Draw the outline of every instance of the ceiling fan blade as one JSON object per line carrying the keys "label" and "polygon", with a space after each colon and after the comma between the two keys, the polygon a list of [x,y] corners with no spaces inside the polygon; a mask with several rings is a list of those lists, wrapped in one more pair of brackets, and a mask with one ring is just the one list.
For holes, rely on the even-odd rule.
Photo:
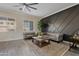
{"label": "ceiling fan blade", "polygon": [[31,11],[27,6],[26,8],[30,13]]}
{"label": "ceiling fan blade", "polygon": [[30,12],[32,11],[28,8],[29,7],[24,6],[23,8],[19,8],[19,10],[23,10],[24,12],[25,8]]}
{"label": "ceiling fan blade", "polygon": [[39,3],[28,3],[28,5],[37,5]]}
{"label": "ceiling fan blade", "polygon": [[32,9],[37,10],[37,8],[32,7],[28,5],[26,6]]}
{"label": "ceiling fan blade", "polygon": [[[37,8],[32,7],[25,3],[22,3],[22,5],[26,5],[24,6],[31,8],[35,10],[37,10]],[[34,4],[35,4],[35,3],[34,2]]]}

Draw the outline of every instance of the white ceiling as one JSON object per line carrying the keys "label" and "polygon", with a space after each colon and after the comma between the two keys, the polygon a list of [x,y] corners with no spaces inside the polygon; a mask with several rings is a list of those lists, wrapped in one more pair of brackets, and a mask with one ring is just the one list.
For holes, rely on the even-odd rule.
{"label": "white ceiling", "polygon": [[[5,9],[5,11],[9,10],[8,11],[14,10],[25,13],[36,16],[42,17],[43,18],[58,12],[68,8],[72,6],[76,5],[76,3],[40,3],[36,5],[32,6],[38,9],[36,10],[31,9],[31,12],[30,12],[26,9],[23,11],[19,10],[20,7],[14,7],[14,5],[18,5],[18,3],[0,3],[0,8],[3,9],[1,8]],[[21,5],[21,7],[22,7],[22,6]]]}

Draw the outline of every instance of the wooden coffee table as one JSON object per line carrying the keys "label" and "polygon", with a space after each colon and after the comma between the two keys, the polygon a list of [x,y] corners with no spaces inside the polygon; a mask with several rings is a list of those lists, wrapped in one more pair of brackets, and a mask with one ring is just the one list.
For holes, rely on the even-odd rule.
{"label": "wooden coffee table", "polygon": [[37,46],[42,47],[47,45],[50,44],[50,39],[47,37],[33,37],[32,42],[36,44]]}

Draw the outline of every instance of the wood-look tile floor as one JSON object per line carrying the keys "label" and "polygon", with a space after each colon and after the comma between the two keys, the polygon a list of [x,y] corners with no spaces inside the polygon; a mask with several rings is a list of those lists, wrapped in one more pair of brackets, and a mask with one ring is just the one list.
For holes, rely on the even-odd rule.
{"label": "wood-look tile floor", "polygon": [[68,49],[69,47],[66,45],[62,43],[58,43],[50,41],[52,42],[48,45],[41,48],[40,48],[36,45],[34,43],[33,44],[31,40],[15,40],[13,41],[0,42],[0,56],[60,56],[64,54]]}
{"label": "wood-look tile floor", "polygon": [[79,45],[78,48],[73,49],[73,48],[65,53],[64,56],[79,56]]}

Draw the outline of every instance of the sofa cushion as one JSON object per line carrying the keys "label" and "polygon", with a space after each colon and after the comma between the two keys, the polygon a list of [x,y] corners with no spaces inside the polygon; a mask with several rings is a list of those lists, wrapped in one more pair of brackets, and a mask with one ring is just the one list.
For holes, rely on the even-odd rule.
{"label": "sofa cushion", "polygon": [[63,38],[61,33],[47,33],[47,34],[52,40],[59,41],[63,39],[61,38]]}

